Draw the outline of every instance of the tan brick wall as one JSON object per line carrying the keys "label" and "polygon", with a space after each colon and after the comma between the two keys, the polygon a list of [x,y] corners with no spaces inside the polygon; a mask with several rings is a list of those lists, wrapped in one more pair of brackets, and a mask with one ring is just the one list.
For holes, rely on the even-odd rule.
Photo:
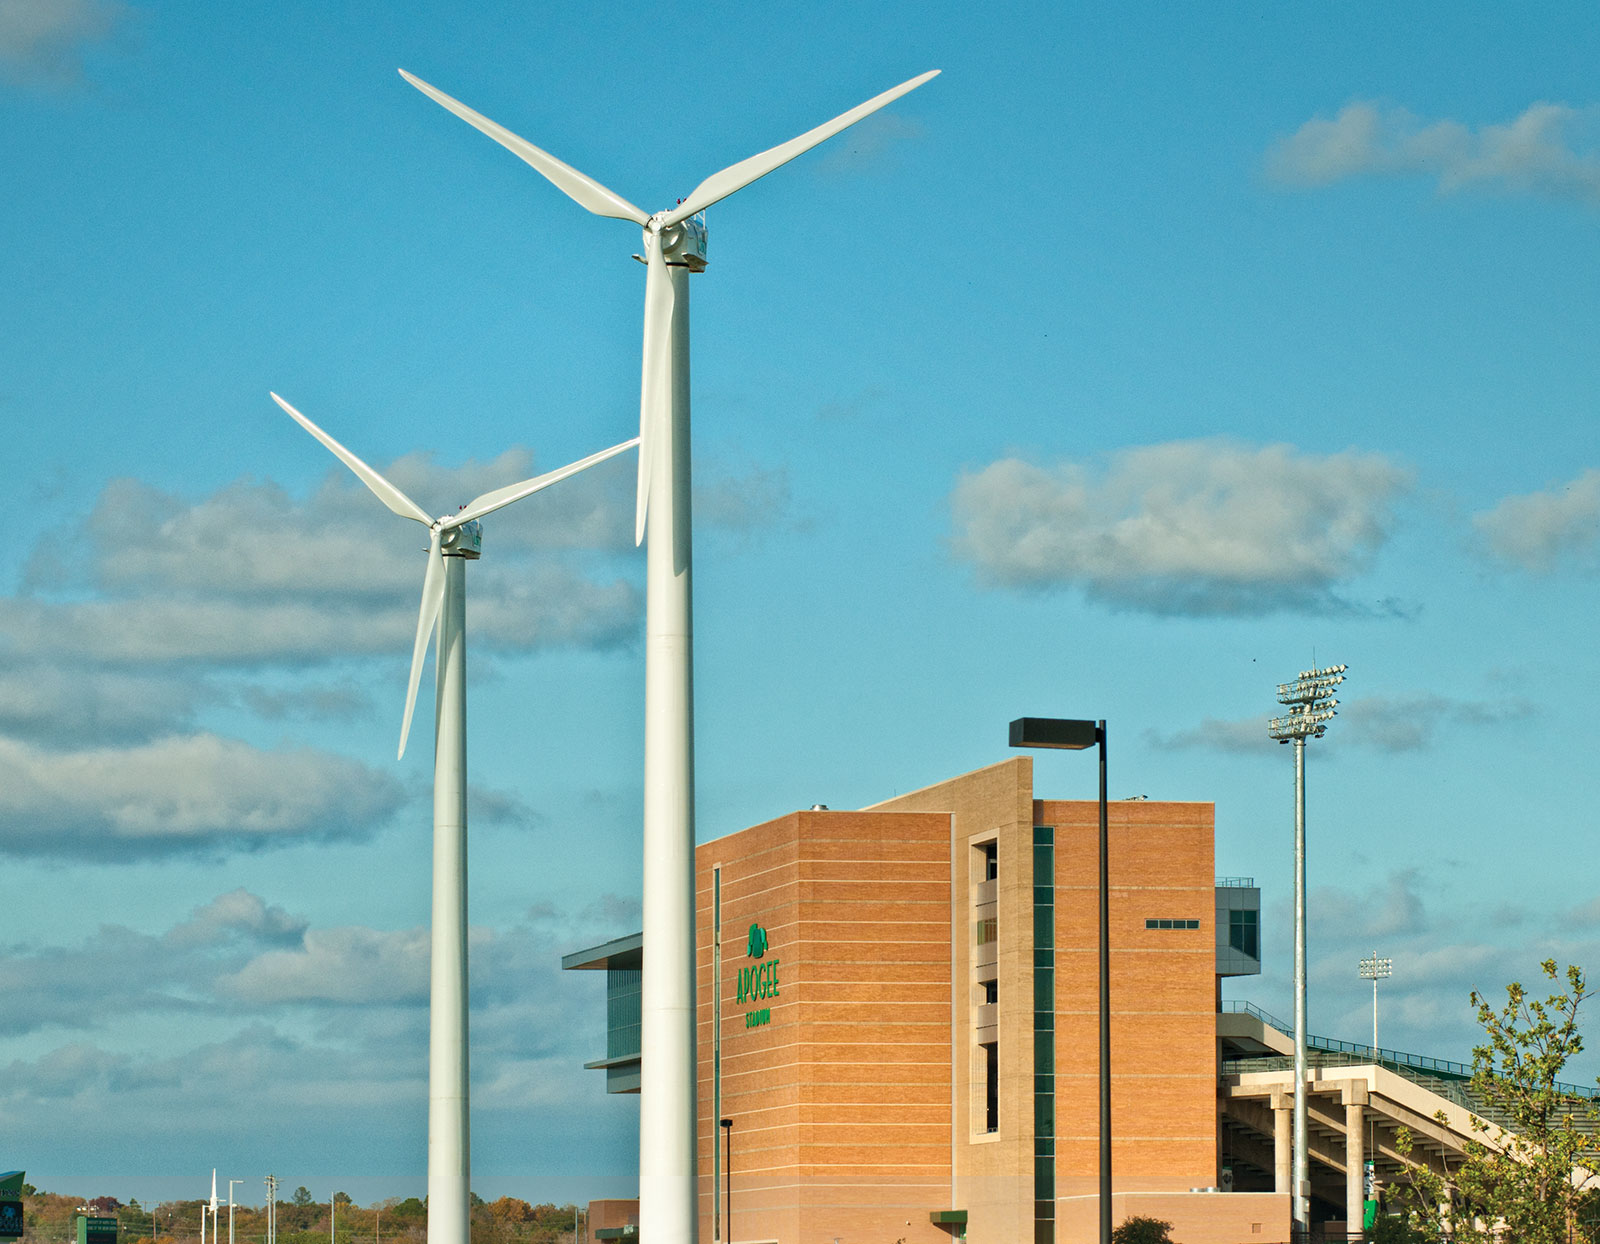
{"label": "tan brick wall", "polygon": [[[955,1206],[968,1212],[968,1237],[974,1241],[1031,1241],[1033,1233],[1033,1073],[1031,844],[1034,808],[1031,757],[1020,756],[875,806],[882,809],[944,809],[952,813],[952,856],[951,935],[959,991],[951,1054],[956,1083]],[[971,900],[975,843],[991,839],[998,848],[997,896],[998,1040],[1000,1068],[999,1133],[986,1136],[982,1112],[984,1065],[974,1042],[971,957],[975,946]]]}
{"label": "tan brick wall", "polygon": [[[928,1222],[928,1210],[948,1204],[950,1183],[951,1083],[950,816],[840,812],[799,812],[701,847],[697,853],[700,1052],[701,1238],[712,1241],[711,1144],[722,1140],[711,1111],[712,867],[722,865],[722,1115],[733,1120],[733,1239],[803,1244],[879,1236],[891,1226],[911,1244],[941,1244],[949,1238]],[[737,972],[757,961],[747,957],[747,932],[753,922],[768,930],[767,962],[778,960],[779,996],[742,1005],[736,999]],[[746,1012],[770,1007],[770,1023],[747,1029]]]}
{"label": "tan brick wall", "polygon": [[[1108,805],[1112,1023],[1112,1156],[1116,1187],[1185,1190],[1217,1183],[1213,831],[1214,811],[1210,803],[1129,802]],[[1093,801],[1040,801],[1037,816],[1056,829],[1057,1195],[1094,1191],[1098,1185],[1098,804]],[[1198,918],[1199,929],[1146,929],[1146,918]]]}

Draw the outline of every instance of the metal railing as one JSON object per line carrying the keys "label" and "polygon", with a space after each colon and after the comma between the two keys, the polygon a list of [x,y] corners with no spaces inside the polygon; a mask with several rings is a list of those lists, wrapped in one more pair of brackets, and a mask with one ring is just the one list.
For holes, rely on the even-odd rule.
{"label": "metal railing", "polygon": [[1256,883],[1254,877],[1215,877],[1215,888],[1256,888]]}
{"label": "metal railing", "polygon": [[[1356,1061],[1377,1062],[1398,1070],[1406,1069],[1423,1073],[1431,1078],[1452,1081],[1471,1081],[1474,1071],[1471,1065],[1358,1043],[1342,1041],[1308,1034],[1306,1040],[1307,1047],[1321,1052],[1354,1057],[1340,1059],[1340,1065],[1349,1065]],[[1293,1026],[1246,1001],[1228,1000],[1222,1005],[1225,1012],[1249,1014],[1286,1035],[1293,1036]],[[1600,1087],[1588,1086],[1559,1082],[1553,1086],[1561,1095],[1593,1099],[1600,1098]]]}

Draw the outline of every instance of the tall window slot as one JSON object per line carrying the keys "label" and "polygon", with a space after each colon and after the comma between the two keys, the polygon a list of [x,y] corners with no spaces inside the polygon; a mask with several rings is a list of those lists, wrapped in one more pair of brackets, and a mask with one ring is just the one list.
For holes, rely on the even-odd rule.
{"label": "tall window slot", "polygon": [[973,1135],[993,1135],[1000,1131],[999,1064],[997,986],[1000,932],[998,917],[998,840],[972,842],[969,860],[969,887],[971,902],[971,972],[968,995],[971,1021],[969,1127]]}

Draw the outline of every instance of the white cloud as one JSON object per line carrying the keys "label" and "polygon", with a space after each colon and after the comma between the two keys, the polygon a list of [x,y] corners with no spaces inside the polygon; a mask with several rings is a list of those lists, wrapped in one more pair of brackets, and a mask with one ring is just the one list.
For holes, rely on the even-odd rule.
{"label": "white cloud", "polygon": [[[1339,703],[1338,716],[1323,744],[1344,743],[1390,752],[1420,750],[1431,746],[1441,726],[1488,726],[1525,719],[1536,711],[1533,705],[1515,696],[1496,700],[1463,699],[1428,693],[1365,696]],[[1268,732],[1269,715],[1265,714],[1227,721],[1208,717],[1200,725],[1164,735],[1152,730],[1145,736],[1160,747],[1209,749],[1237,753],[1258,753],[1276,744]]]}
{"label": "white cloud", "polygon": [[7,1002],[0,1010],[0,1032],[12,1035],[51,1029],[93,1029],[155,1013],[167,1018],[218,1011],[215,983],[219,972],[233,972],[264,950],[301,943],[307,923],[243,888],[216,897],[158,936],[115,925],[100,925],[71,946],[40,945],[26,940],[5,945],[0,956],[0,994]]}
{"label": "white cloud", "polygon": [[1593,570],[1600,562],[1600,470],[1589,468],[1564,484],[1546,490],[1504,498],[1493,508],[1474,516],[1472,522],[1482,550],[1495,560],[1527,571],[1545,573],[1567,565]]}
{"label": "white cloud", "polygon": [[[171,671],[159,676],[136,672],[88,669],[68,659],[57,665],[41,658],[0,668],[0,732],[39,740],[70,741],[76,746],[98,742],[120,742],[146,738],[190,721],[197,707],[213,697],[200,680]],[[59,645],[48,654],[59,658],[67,652]],[[0,602],[0,616],[4,613],[5,602]]]}
{"label": "white cloud", "polygon": [[1402,108],[1388,108],[1366,100],[1349,103],[1333,119],[1315,118],[1273,148],[1267,158],[1268,174],[1287,185],[1320,186],[1360,176],[1422,175],[1433,178],[1442,193],[1481,190],[1511,191],[1600,205],[1600,110],[1539,101],[1509,122],[1472,128],[1450,119],[1426,123]]}
{"label": "white cloud", "polygon": [[1267,729],[1268,715],[1261,715],[1245,719],[1227,720],[1207,717],[1197,726],[1165,735],[1153,730],[1146,732],[1146,737],[1158,746],[1165,748],[1201,748],[1240,753],[1260,752],[1275,744]]}
{"label": "white cloud", "polygon": [[307,928],[307,921],[292,916],[281,907],[268,905],[262,898],[241,887],[217,897],[194,911],[190,919],[173,927],[164,937],[165,944],[176,947],[209,947],[241,938],[262,943],[300,942]]}
{"label": "white cloud", "polygon": [[752,466],[741,470],[713,469],[703,472],[694,484],[693,511],[697,527],[726,529],[741,533],[772,525],[782,519],[788,510],[790,499],[790,484],[787,470],[781,467],[771,469]]}
{"label": "white cloud", "polygon": [[130,11],[116,0],[0,0],[0,75],[17,81],[62,84],[74,82],[81,76],[82,53],[85,46],[109,37]]}
{"label": "white cloud", "polygon": [[[202,1168],[236,1143],[241,1118],[264,1151],[295,1151],[302,1171],[347,1172],[350,1134],[379,1136],[367,1158],[398,1172],[419,1171],[425,1146],[429,937],[426,928],[315,927],[251,891],[235,890],[217,896],[156,935],[105,926],[69,946],[16,942],[0,947],[0,1033],[18,1038],[18,1055],[0,1069],[0,1119],[35,1140],[30,1160],[42,1170],[109,1169],[151,1172]],[[603,981],[593,973],[561,973],[559,955],[623,931],[608,920],[638,908],[610,898],[581,910],[547,909],[538,921],[470,931],[475,1114],[481,1137],[501,1159],[556,1168],[571,1164],[574,1143],[628,1169],[630,1110],[604,1095],[603,1078],[580,1068],[604,1046]],[[180,1036],[154,1056],[145,1048],[152,1023]],[[182,1127],[151,1126],[151,1120],[182,1120]],[[607,1127],[594,1127],[595,1115],[610,1110]],[[525,1135],[532,1110],[539,1136]]]}
{"label": "white cloud", "polygon": [[395,779],[352,760],[307,749],[265,751],[206,733],[125,747],[69,751],[0,738],[0,768],[7,776],[0,788],[0,846],[13,853],[64,857],[123,858],[219,848],[256,849],[307,838],[344,839],[366,837],[398,809],[405,797]]}
{"label": "white cloud", "polygon": [[[82,556],[35,557],[24,576],[25,595],[0,601],[0,631],[16,656],[43,656],[67,648],[79,659],[112,663],[312,663],[349,655],[409,651],[425,563],[426,535],[420,525],[395,517],[340,467],[302,504],[271,482],[239,481],[193,503],[127,479],[109,482],[81,529],[64,537]],[[605,647],[628,641],[642,609],[638,591],[625,579],[595,580],[568,563],[572,550],[600,553],[631,548],[631,502],[620,467],[607,463],[493,515],[485,524],[485,559],[469,570],[474,643],[515,652],[558,645]],[[413,496],[471,498],[492,486],[524,478],[535,469],[528,451],[515,449],[486,464],[471,462],[448,471],[415,454],[383,469]]]}
{"label": "white cloud", "polygon": [[975,566],[982,583],[1029,590],[1078,586],[1089,596],[1117,607],[1163,614],[1248,614],[1339,605],[1335,588],[1364,570],[1387,537],[1392,507],[1410,486],[1410,473],[1380,454],[1306,455],[1284,445],[1256,448],[1215,440],[1170,443],[1121,451],[1098,473],[1071,462],[1050,470],[1012,457],[963,475],[953,491],[954,553]]}
{"label": "white cloud", "polygon": [[395,1004],[424,1005],[428,999],[429,935],[427,928],[386,931],[356,926],[308,930],[296,948],[268,951],[217,982],[220,993],[261,1006],[312,1001],[343,1005]]}
{"label": "white cloud", "polygon": [[[251,600],[287,592],[309,598],[390,594],[398,582],[419,581],[427,536],[422,525],[394,515],[342,466],[334,466],[307,500],[301,502],[274,483],[242,478],[193,503],[126,477],[108,482],[81,532],[92,582],[105,591],[136,594],[157,590]],[[485,518],[485,559],[537,550],[626,550],[632,547],[632,463],[624,454]],[[430,513],[449,513],[482,493],[539,473],[530,450],[516,447],[489,461],[441,467],[430,454],[409,454],[379,470]],[[35,558],[29,572],[30,584],[48,586],[63,565],[57,549]]]}
{"label": "white cloud", "polygon": [[1495,701],[1469,700],[1426,693],[1403,695],[1377,695],[1362,697],[1341,705],[1339,713],[1352,743],[1391,752],[1419,750],[1430,746],[1440,725],[1484,726],[1525,719],[1535,711],[1531,704],[1517,697]]}
{"label": "white cloud", "polygon": [[[345,719],[371,711],[370,699],[337,662],[387,657],[397,698],[413,638],[426,548],[421,527],[397,518],[338,466],[303,503],[273,484],[242,480],[192,502],[126,479],[106,485],[88,517],[27,568],[22,593],[0,599],[0,845],[25,854],[123,859],[188,851],[255,849],[296,839],[360,838],[398,808],[404,795],[394,780],[350,760],[314,751],[262,750],[203,731],[208,710],[242,709],[261,718]],[[488,525],[485,560],[469,569],[469,613],[475,652],[523,653],[561,645],[601,648],[628,643],[637,632],[642,595],[629,579],[591,577],[585,565],[631,546],[631,472],[609,463],[498,513]],[[530,453],[515,449],[490,462],[444,469],[418,454],[386,468],[407,491],[423,497],[470,497],[535,472]],[[528,820],[528,810],[503,797],[491,800],[491,818]]]}

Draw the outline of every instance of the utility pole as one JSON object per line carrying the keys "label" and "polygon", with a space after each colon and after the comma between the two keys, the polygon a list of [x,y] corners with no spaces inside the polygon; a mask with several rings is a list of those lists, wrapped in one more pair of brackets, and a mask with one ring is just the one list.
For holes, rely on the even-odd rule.
{"label": "utility pole", "polygon": [[1295,754],[1295,907],[1294,1001],[1295,1017],[1293,1140],[1291,1203],[1294,1239],[1299,1243],[1308,1239],[1310,1230],[1307,1106],[1306,895],[1305,804],[1305,746],[1308,738],[1323,736],[1328,722],[1336,715],[1337,700],[1331,694],[1342,683],[1347,666],[1340,665],[1302,671],[1294,683],[1278,684],[1278,701],[1287,707],[1287,715],[1269,720],[1269,735],[1281,743],[1293,742]]}
{"label": "utility pole", "polygon": [[265,1179],[268,1195],[266,1231],[266,1239],[265,1244],[276,1244],[276,1213],[278,1180],[276,1176],[269,1174]]}

